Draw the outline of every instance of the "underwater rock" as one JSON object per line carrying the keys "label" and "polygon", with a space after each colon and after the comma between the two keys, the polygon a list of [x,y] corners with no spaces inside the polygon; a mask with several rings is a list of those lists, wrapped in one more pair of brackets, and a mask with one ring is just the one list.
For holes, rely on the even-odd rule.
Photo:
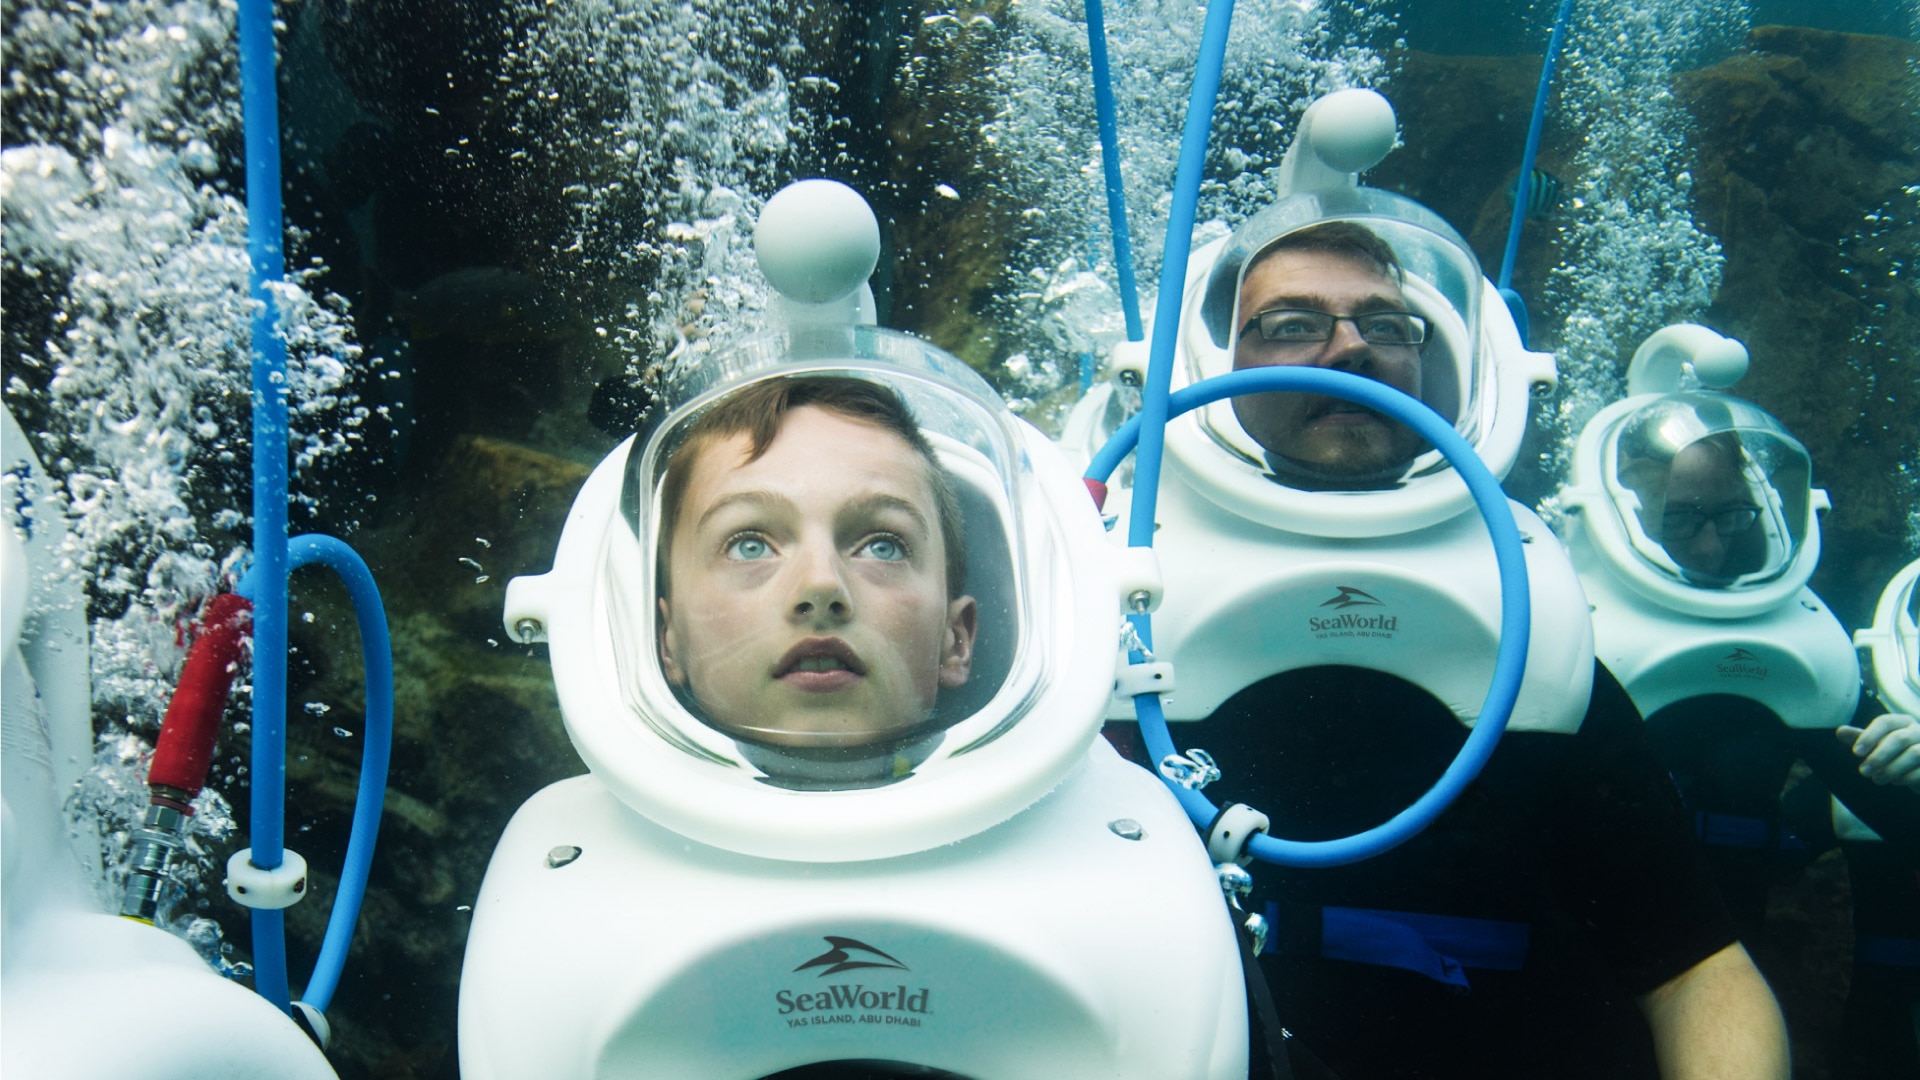
{"label": "underwater rock", "polygon": [[[1507,189],[1519,168],[1542,57],[1441,56],[1410,50],[1399,55],[1399,70],[1386,92],[1395,107],[1404,143],[1366,176],[1366,183],[1406,195],[1429,206],[1468,237],[1489,276],[1497,271],[1505,240],[1511,204]],[[1562,168],[1572,149],[1558,146],[1550,124],[1536,166],[1551,172]]]}
{"label": "underwater rock", "polygon": [[994,178],[1009,172],[979,133],[996,111],[993,89],[975,76],[989,67],[1008,15],[1006,3],[981,4],[968,18],[940,17],[946,6],[918,4],[901,70],[891,84],[884,115],[889,155],[889,188],[898,211],[888,217],[893,259],[887,325],[926,337],[991,377],[1003,356],[1020,348],[1020,342],[1006,342],[988,304],[1012,287],[1007,280],[1020,242],[1032,229]]}
{"label": "underwater rock", "polygon": [[1853,897],[1848,863],[1840,850],[1825,851],[1807,867],[1806,872],[1786,882],[1776,882],[1769,895],[1764,931],[1747,945],[1769,983],[1788,1022],[1795,1077],[1801,1080],[1824,1080],[1833,1073],[1832,1064],[1837,1058],[1854,945]]}
{"label": "underwater rock", "polygon": [[502,440],[472,435],[457,437],[440,458],[412,481],[414,492],[404,539],[386,537],[400,527],[397,522],[377,531],[393,546],[388,574],[398,571],[398,585],[412,593],[410,608],[433,612],[473,642],[505,638],[500,621],[508,579],[548,570],[568,507],[589,472],[586,466]]}
{"label": "underwater rock", "polygon": [[1695,215],[1721,242],[1726,259],[1722,284],[1702,321],[1746,343],[1754,368],[1735,390],[1769,410],[1805,443],[1814,463],[1815,483],[1831,492],[1834,508],[1823,524],[1824,554],[1812,585],[1849,627],[1867,624],[1882,584],[1912,555],[1903,545],[1915,512],[1912,464],[1920,453],[1920,376],[1913,367],[1913,342],[1920,339],[1920,300],[1906,277],[1920,248],[1920,146],[1914,122],[1920,47],[1911,41],[1784,27],[1762,27],[1751,33],[1748,52],[1679,78],[1673,90],[1696,119]]}
{"label": "underwater rock", "polygon": [[[1812,585],[1848,626],[1865,625],[1881,586],[1907,558],[1916,478],[1895,466],[1920,458],[1920,378],[1911,367],[1912,342],[1920,339],[1920,301],[1904,279],[1920,250],[1920,140],[1915,139],[1916,69],[1920,47],[1909,41],[1789,27],[1762,27],[1751,32],[1745,52],[1676,78],[1671,90],[1693,117],[1692,213],[1724,250],[1724,274],[1712,305],[1697,318],[1749,346],[1754,369],[1734,390],[1774,414],[1805,443],[1835,508],[1822,525],[1825,553]],[[1540,58],[1443,56],[1407,51],[1390,88],[1406,144],[1367,177],[1370,183],[1406,194],[1433,207],[1466,233],[1489,276],[1499,267]],[[1553,220],[1527,223],[1513,281],[1528,297],[1562,259]],[[1566,182],[1580,133],[1562,129],[1549,113],[1537,166]],[[1553,348],[1551,312],[1535,312],[1534,347]]]}
{"label": "underwater rock", "polygon": [[[354,539],[378,577],[387,610],[395,670],[395,732],[390,782],[370,885],[344,979],[330,1014],[337,1035],[331,1057],[342,1076],[453,1077],[453,1031],[458,979],[471,908],[495,843],[518,806],[546,784],[584,771],[562,725],[545,648],[513,644],[499,624],[505,585],[512,576],[548,570],[565,515],[588,470],[583,466],[504,441],[468,436],[456,439],[381,524]],[[342,589],[324,574],[295,575],[289,738],[289,843],[310,860],[315,899],[288,910],[291,970],[302,978],[323,933],[351,820],[364,732],[364,693],[351,611]],[[223,915],[228,940],[247,942],[244,925]]]}

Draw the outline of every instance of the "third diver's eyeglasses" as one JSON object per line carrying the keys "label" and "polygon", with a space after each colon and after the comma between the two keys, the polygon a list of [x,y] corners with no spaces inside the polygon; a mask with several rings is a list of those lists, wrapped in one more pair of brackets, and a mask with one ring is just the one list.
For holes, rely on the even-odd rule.
{"label": "third diver's eyeglasses", "polygon": [[1261,341],[1274,346],[1315,346],[1331,341],[1339,321],[1352,322],[1363,341],[1373,345],[1412,347],[1425,344],[1429,330],[1429,321],[1422,316],[1408,312],[1389,311],[1344,315],[1301,309],[1277,309],[1258,313],[1241,329],[1242,336],[1257,330]]}
{"label": "third diver's eyeglasses", "polygon": [[1760,512],[1758,508],[1751,506],[1739,506],[1710,513],[1697,509],[1669,510],[1662,514],[1662,540],[1689,540],[1697,536],[1710,520],[1718,535],[1724,537],[1743,533],[1754,527]]}

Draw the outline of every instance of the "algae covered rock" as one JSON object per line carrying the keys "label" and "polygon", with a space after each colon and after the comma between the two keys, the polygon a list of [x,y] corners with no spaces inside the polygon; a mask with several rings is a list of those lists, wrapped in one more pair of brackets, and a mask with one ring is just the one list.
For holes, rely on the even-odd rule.
{"label": "algae covered rock", "polygon": [[[330,1013],[337,1036],[332,1058],[345,1076],[455,1076],[452,1020],[471,909],[495,843],[518,806],[546,784],[585,771],[564,732],[545,648],[512,642],[499,623],[508,578],[547,571],[568,509],[588,470],[582,465],[501,440],[463,435],[414,478],[408,493],[394,498],[386,521],[356,539],[383,589],[393,647],[395,704],[392,768],[369,889],[343,983]],[[351,612],[340,587],[323,574],[305,572],[295,577],[289,737],[289,841],[310,860],[315,898],[288,911],[296,979],[312,965],[301,944],[321,940],[351,820],[364,732],[364,693]],[[247,934],[235,924],[228,939],[246,942]]]}
{"label": "algae covered rock", "polygon": [[1695,215],[1721,242],[1726,261],[1721,285],[1703,321],[1745,342],[1753,357],[1753,369],[1735,390],[1773,412],[1807,445],[1818,483],[1831,492],[1835,508],[1823,524],[1825,552],[1813,585],[1850,627],[1867,623],[1881,586],[1911,554],[1902,547],[1916,507],[1913,463],[1920,452],[1920,374],[1913,364],[1920,335],[1920,300],[1909,277],[1920,246],[1920,127],[1915,118],[1920,47],[1905,40],[1766,26],[1752,32],[1749,52],[1677,79],[1675,90],[1696,123]]}

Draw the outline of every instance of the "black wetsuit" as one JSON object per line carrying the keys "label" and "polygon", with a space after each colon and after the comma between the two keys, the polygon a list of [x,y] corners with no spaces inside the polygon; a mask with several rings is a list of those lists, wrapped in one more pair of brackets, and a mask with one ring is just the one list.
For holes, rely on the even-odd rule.
{"label": "black wetsuit", "polygon": [[[1920,1043],[1916,1043],[1914,1011],[1920,996],[1920,793],[1904,787],[1878,785],[1858,774],[1858,760],[1830,729],[1791,729],[1768,707],[1737,696],[1713,695],[1679,701],[1648,717],[1649,742],[1680,785],[1737,928],[1769,980],[1778,988],[1790,1023],[1797,1027],[1818,1003],[1800,1004],[1807,984],[1838,962],[1840,944],[1796,924],[1784,934],[1768,935],[1767,911],[1772,888],[1797,882],[1812,858],[1838,845],[1846,853],[1855,938],[1849,991],[1839,1046],[1831,1055],[1841,1077],[1920,1076]],[[1833,833],[1829,796],[1838,799],[1883,838],[1881,842],[1841,842]],[[1863,728],[1886,709],[1864,695],[1852,723]],[[1814,1052],[1815,1040],[1796,1037],[1802,1052]],[[1788,788],[1796,761],[1808,770]]]}
{"label": "black wetsuit", "polygon": [[[1256,864],[1253,909],[1267,911],[1274,925],[1262,961],[1284,1024],[1340,1077],[1654,1077],[1651,1036],[1634,1000],[1737,940],[1670,782],[1647,750],[1640,718],[1619,684],[1597,664],[1594,692],[1578,734],[1509,733],[1479,778],[1429,830],[1384,856],[1346,868],[1295,870]],[[1322,668],[1271,677],[1235,695],[1205,723],[1174,726],[1178,746],[1206,748],[1226,772],[1206,793],[1218,803],[1245,802],[1270,815],[1273,835],[1310,840],[1343,836],[1380,823],[1428,789],[1461,745],[1468,731],[1431,695],[1394,677],[1354,668]]]}

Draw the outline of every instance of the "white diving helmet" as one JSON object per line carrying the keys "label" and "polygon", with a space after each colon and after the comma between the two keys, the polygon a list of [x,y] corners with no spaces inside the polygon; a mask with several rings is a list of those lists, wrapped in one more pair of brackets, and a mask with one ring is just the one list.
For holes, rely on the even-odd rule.
{"label": "white diving helmet", "polygon": [[1638,349],[1628,371],[1628,397],[1598,412],[1580,434],[1562,498],[1565,536],[1592,607],[1597,651],[1645,716],[1701,694],[1732,694],[1763,704],[1790,727],[1826,730],[1847,722],[1857,705],[1861,675],[1851,642],[1833,614],[1806,585],[1820,556],[1818,513],[1828,508],[1826,493],[1810,487],[1810,461],[1804,448],[1774,417],[1747,401],[1713,390],[1679,389],[1688,369],[1705,386],[1726,387],[1744,375],[1748,362],[1745,347],[1702,326],[1681,323],[1655,332]]}
{"label": "white diving helmet", "polygon": [[[755,232],[762,268],[782,295],[771,316],[787,330],[722,351],[664,382],[652,425],[606,458],[575,499],[550,573],[510,584],[504,622],[520,640],[547,640],[567,732],[593,774],[557,782],[527,801],[500,838],[475,907],[462,973],[460,1060],[466,1075],[764,1077],[858,1062],[884,1075],[1228,1079],[1246,1075],[1246,1009],[1237,945],[1206,849],[1161,781],[1124,760],[1097,735],[1114,683],[1121,584],[1087,488],[1045,436],[1015,418],[967,365],[923,341],[858,323],[879,238],[864,200],[831,181],[802,181],[770,199]],[[1182,963],[1145,966],[1110,943],[1130,932],[1149,936]]]}
{"label": "white diving helmet", "polygon": [[[1529,399],[1556,382],[1551,355],[1526,351],[1508,310],[1462,236],[1436,214],[1407,197],[1358,186],[1296,192],[1248,220],[1229,237],[1196,253],[1188,282],[1174,389],[1232,371],[1239,334],[1257,313],[1239,311],[1242,283],[1262,255],[1293,242],[1354,257],[1345,239],[1331,247],[1313,238],[1335,224],[1365,231],[1363,262],[1382,264],[1371,252],[1391,251],[1391,265],[1378,265],[1404,296],[1406,310],[1426,323],[1425,343],[1418,347],[1418,397],[1456,428],[1499,478],[1511,468],[1526,429]],[[1267,450],[1246,431],[1231,400],[1196,410],[1168,425],[1167,446],[1174,467],[1211,500],[1241,516],[1291,532],[1334,538],[1389,536],[1423,529],[1469,509],[1472,495],[1441,453],[1428,447],[1376,474],[1359,477],[1315,477],[1310,468]]]}
{"label": "white diving helmet", "polygon": [[1877,605],[1873,625],[1855,632],[1854,645],[1868,653],[1868,668],[1872,674],[1880,700],[1889,711],[1920,717],[1920,560],[1915,560],[1897,573],[1885,589]]}
{"label": "white diving helmet", "polygon": [[[582,488],[549,575],[512,582],[504,616],[509,631],[548,639],[561,707],[570,737],[594,775],[632,809],[683,836],[725,850],[790,861],[845,861],[892,857],[955,842],[1008,819],[1050,791],[1088,751],[1112,687],[1115,603],[1106,565],[1083,554],[1102,549],[1098,523],[1083,489],[1043,437],[1011,416],[993,390],[964,363],[920,339],[868,326],[800,326],[749,341],[668,381],[656,405],[657,423],[610,455]],[[807,499],[860,472],[863,460],[831,439],[781,462],[794,411],[775,423],[762,450],[722,479],[772,464],[776,470],[719,499],[703,499],[704,458],[718,445],[751,446],[750,431],[700,435],[702,419],[768,386],[863,387],[906,407],[923,447],[825,404],[817,414],[891,444],[873,470],[900,485],[806,518]],[[857,623],[889,603],[892,623],[795,631],[793,598],[733,589],[753,562],[798,551],[801,529],[830,521],[831,550],[857,553],[889,593],[853,616]],[[924,562],[935,546],[966,550],[953,575]],[[663,496],[676,455],[695,443],[700,456]],[[959,517],[937,512],[939,476]],[[660,535],[665,520],[688,544]],[[815,704],[857,700],[840,712]]]}
{"label": "white diving helmet", "polygon": [[1820,550],[1818,512],[1828,507],[1825,492],[1810,487],[1810,460],[1803,446],[1773,417],[1750,402],[1709,390],[1634,396],[1606,408],[1588,424],[1577,444],[1564,504],[1579,515],[1579,528],[1610,572],[1647,600],[1682,613],[1713,618],[1745,618],[1771,609],[1800,593],[1818,562]]}
{"label": "white diving helmet", "polygon": [[[1381,671],[1416,683],[1468,725],[1477,722],[1500,642],[1502,590],[1486,528],[1465,482],[1440,453],[1411,436],[1353,474],[1311,476],[1304,463],[1282,460],[1243,426],[1235,401],[1222,400],[1171,419],[1167,427],[1154,545],[1168,600],[1154,616],[1154,655],[1179,666],[1179,689],[1163,701],[1168,720],[1203,720],[1234,694],[1263,678],[1299,668],[1346,665]],[[1528,425],[1530,399],[1556,384],[1553,357],[1525,349],[1508,308],[1461,236],[1435,213],[1405,197],[1357,185],[1357,174],[1381,160],[1396,140],[1391,105],[1370,90],[1346,90],[1323,97],[1306,110],[1281,168],[1280,182],[1291,192],[1226,237],[1197,250],[1188,264],[1171,383],[1175,391],[1234,370],[1237,331],[1267,312],[1239,312],[1241,287],[1264,253],[1294,246],[1356,262],[1365,273],[1364,298],[1345,288],[1303,286],[1296,305],[1266,291],[1248,301],[1297,312],[1271,329],[1299,328],[1309,363],[1346,367],[1347,361],[1317,345],[1350,327],[1373,345],[1376,365],[1388,344],[1411,355],[1418,377],[1382,383],[1413,392],[1459,432],[1496,477],[1511,469]],[[1572,568],[1556,544],[1524,547],[1533,618],[1527,668],[1509,730],[1575,731],[1589,696],[1593,666],[1587,609]],[[1106,430],[1124,421],[1124,387],[1145,385],[1146,347],[1131,343],[1115,349],[1112,391],[1087,395],[1062,438],[1091,457]],[[1523,538],[1548,531],[1526,508],[1512,508]],[[1131,490],[1115,492],[1108,509],[1131,517]],[[1423,334],[1392,337],[1393,320],[1361,326],[1382,313]],[[1284,346],[1284,336],[1262,325],[1255,339]],[[1309,407],[1329,413],[1339,405],[1321,398]]]}

